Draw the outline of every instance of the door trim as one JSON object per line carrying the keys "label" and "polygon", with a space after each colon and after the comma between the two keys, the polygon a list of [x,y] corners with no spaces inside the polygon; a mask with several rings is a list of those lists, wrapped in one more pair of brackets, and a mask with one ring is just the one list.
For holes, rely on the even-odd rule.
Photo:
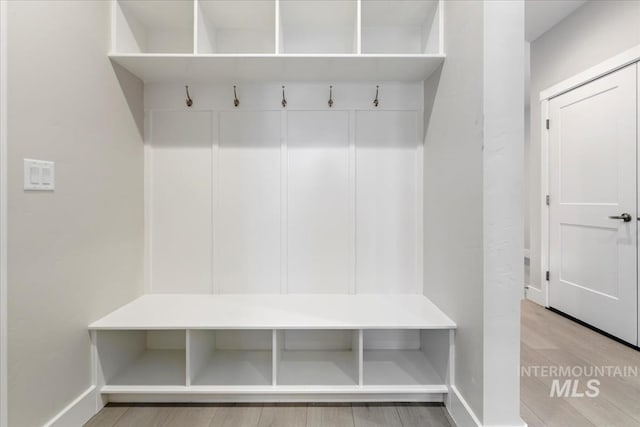
{"label": "door trim", "polygon": [[640,61],[640,45],[638,45],[587,69],[540,92],[539,101],[545,101],[574,89],[585,84],[632,64],[636,62]]}
{"label": "door trim", "polygon": [[538,231],[540,238],[540,266],[539,277],[541,278],[540,289],[530,285],[527,291],[527,298],[545,307],[549,307],[549,293],[548,282],[544,279],[549,267],[550,239],[549,241],[550,224],[549,207],[546,203],[546,196],[549,192],[549,178],[550,174],[549,163],[549,131],[546,127],[546,122],[549,117],[549,101],[553,98],[597,79],[605,76],[634,63],[640,63],[640,45],[623,52],[540,92],[539,99],[541,112],[539,125],[541,130],[540,145],[540,181],[541,195],[538,206],[540,213],[540,227]]}
{"label": "door trim", "polygon": [[7,11],[8,2],[3,0],[0,4],[0,427],[8,427],[8,421],[7,354],[7,246],[7,128],[8,117],[7,112]]}

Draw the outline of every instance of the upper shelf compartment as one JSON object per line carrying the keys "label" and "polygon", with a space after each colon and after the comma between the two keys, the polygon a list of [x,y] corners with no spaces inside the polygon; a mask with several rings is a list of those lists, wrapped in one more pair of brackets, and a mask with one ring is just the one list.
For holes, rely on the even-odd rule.
{"label": "upper shelf compartment", "polygon": [[280,53],[291,54],[352,54],[357,53],[357,4],[355,0],[280,0]]}
{"label": "upper shelf compartment", "polygon": [[113,51],[121,53],[193,53],[194,49],[194,5],[193,0],[115,0],[113,4],[114,9],[113,42]]}
{"label": "upper shelf compartment", "polygon": [[389,54],[433,54],[442,53],[441,35],[442,23],[438,0],[362,0],[361,6],[362,44],[362,53]]}
{"label": "upper shelf compartment", "polygon": [[426,79],[444,60],[442,33],[442,0],[113,0],[112,48],[110,58],[146,82],[195,83],[256,81],[418,81]]}
{"label": "upper shelf compartment", "polygon": [[197,54],[256,54],[263,53],[270,54],[275,52],[275,0],[200,0],[198,4],[197,47]]}

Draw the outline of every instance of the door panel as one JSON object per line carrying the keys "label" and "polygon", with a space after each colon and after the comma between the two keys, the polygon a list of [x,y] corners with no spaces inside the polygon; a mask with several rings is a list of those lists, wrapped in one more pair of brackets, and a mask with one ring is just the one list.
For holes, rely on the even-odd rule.
{"label": "door panel", "polygon": [[[637,185],[636,166],[637,74],[636,65],[632,65],[551,100],[550,105],[550,191],[551,195],[550,218],[550,305],[555,308],[633,344],[637,344],[637,259]],[[625,212],[631,216],[631,221],[609,218]]]}

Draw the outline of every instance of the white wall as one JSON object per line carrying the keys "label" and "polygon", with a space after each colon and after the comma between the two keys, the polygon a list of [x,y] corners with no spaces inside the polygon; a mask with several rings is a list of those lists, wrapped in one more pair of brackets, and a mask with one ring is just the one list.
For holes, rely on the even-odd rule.
{"label": "white wall", "polygon": [[484,310],[483,314],[484,392],[483,424],[489,426],[509,426],[524,425],[520,417],[520,303],[523,287],[524,167],[524,43],[524,1],[485,1],[484,6],[484,104],[483,181],[483,236]]}
{"label": "white wall", "polygon": [[540,261],[541,203],[545,195],[541,192],[540,181],[541,166],[540,147],[541,122],[539,96],[540,91],[553,85],[640,43],[640,2],[636,1],[590,1],[531,44],[531,136],[528,162],[530,187],[529,197],[531,270],[531,286],[540,289],[542,282]]}
{"label": "white wall", "polygon": [[425,82],[424,206],[424,293],[457,323],[455,363],[456,376],[455,385],[478,417],[482,417],[483,402],[483,240],[482,191],[483,174],[482,163],[483,125],[483,7],[482,2],[446,1],[445,6],[445,48],[447,58],[443,66]]}
{"label": "white wall", "polygon": [[[422,122],[423,100],[421,83],[387,82],[380,84],[380,107],[373,106],[377,82],[301,82],[286,84],[287,108],[281,108],[281,84],[273,83],[238,84],[239,108],[233,108],[233,86],[226,84],[193,85],[189,88],[195,104],[189,109],[184,104],[184,87],[178,84],[150,84],[145,86],[146,129],[147,229],[149,291],[157,293],[418,293],[422,290],[422,234],[421,230],[422,188]],[[333,108],[328,107],[329,85],[333,84]]]}
{"label": "white wall", "polygon": [[[9,24],[8,95],[8,197],[9,387],[9,426],[40,426],[91,386],[90,343],[86,325],[142,293],[143,249],[143,204],[142,83],[123,70],[114,68],[106,56],[109,49],[110,2],[96,1],[8,1]],[[56,161],[56,192],[26,192],[22,190],[23,157]]]}
{"label": "white wall", "polygon": [[[523,425],[519,415],[519,303],[522,293],[523,271],[523,223],[524,45],[524,2],[484,2],[446,1],[445,6],[445,48],[447,58],[442,68],[425,82],[424,212],[424,292],[459,325],[456,331],[454,396],[449,396],[449,409],[458,425]],[[464,417],[458,397],[464,399],[477,418]]]}

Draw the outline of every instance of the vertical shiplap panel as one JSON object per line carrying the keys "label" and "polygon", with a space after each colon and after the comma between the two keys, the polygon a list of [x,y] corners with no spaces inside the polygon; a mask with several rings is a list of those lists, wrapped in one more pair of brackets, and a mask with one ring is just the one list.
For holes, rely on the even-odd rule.
{"label": "vertical shiplap panel", "polygon": [[280,129],[280,113],[276,111],[252,112],[238,111],[234,112],[221,112],[219,116],[219,146],[217,158],[218,168],[215,178],[218,182],[216,222],[215,261],[216,287],[220,293],[280,293],[280,158],[281,154]]}
{"label": "vertical shiplap panel", "polygon": [[418,114],[414,111],[358,111],[356,122],[356,293],[420,293],[421,286],[417,279],[417,256],[418,236],[417,211],[418,171],[416,159],[418,144]]}
{"label": "vertical shiplap panel", "polygon": [[356,222],[356,149],[355,145],[356,133],[356,111],[350,109],[349,114],[349,147],[348,155],[349,173],[348,177],[349,181],[348,185],[349,197],[349,285],[348,294],[356,294]]}
{"label": "vertical shiplap panel", "polygon": [[220,182],[217,176],[219,168],[219,149],[220,145],[219,141],[220,135],[219,131],[220,127],[220,113],[216,111],[212,115],[213,132],[212,133],[212,151],[211,160],[213,173],[212,174],[212,183],[211,187],[212,193],[212,213],[211,218],[212,236],[212,250],[211,275],[212,279],[211,288],[211,293],[215,294],[220,293],[219,284],[217,281],[216,271],[217,267],[215,263],[216,259],[216,250],[215,243],[217,240],[216,234],[217,232],[216,227],[217,223],[216,219],[219,211],[219,196]]}
{"label": "vertical shiplap panel", "polygon": [[210,112],[153,111],[151,121],[151,154],[149,175],[151,182],[148,188],[150,192],[150,249],[151,291],[155,293],[211,293],[211,212],[211,141],[212,125]]}
{"label": "vertical shiplap panel", "polygon": [[349,185],[349,114],[345,111],[289,111],[288,116],[287,136],[288,140],[288,234],[288,292],[293,293],[348,293],[351,264],[350,250]]}
{"label": "vertical shiplap panel", "polygon": [[287,120],[288,114],[285,109],[280,113],[281,121],[281,186],[280,190],[281,204],[280,240],[281,260],[280,272],[281,276],[280,291],[283,294],[288,293],[288,269],[287,265],[288,257],[288,251],[287,247],[288,239],[287,235],[288,231],[288,223],[287,212],[288,200],[287,196],[288,180],[287,160],[288,156],[287,131]]}

